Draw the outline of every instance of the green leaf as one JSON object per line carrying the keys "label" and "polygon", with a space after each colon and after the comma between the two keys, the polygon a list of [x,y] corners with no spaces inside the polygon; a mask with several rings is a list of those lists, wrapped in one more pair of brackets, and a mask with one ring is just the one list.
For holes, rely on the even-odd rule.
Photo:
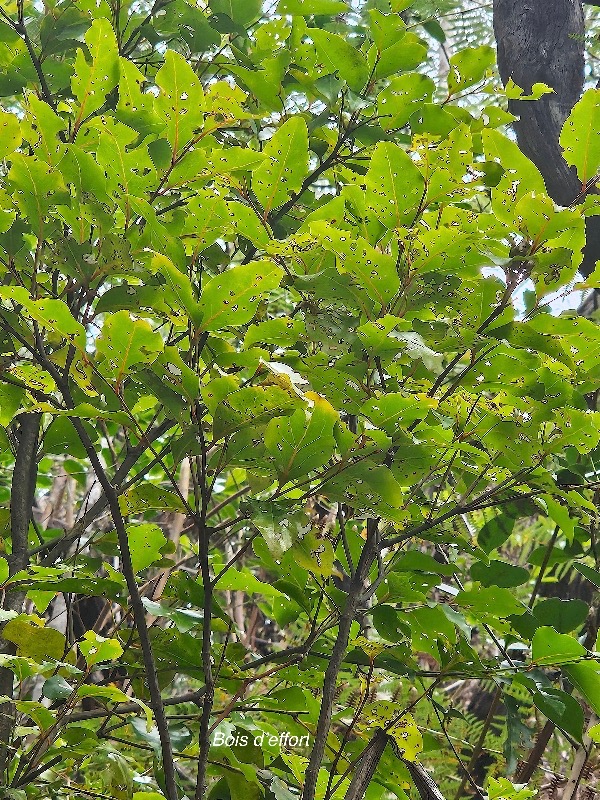
{"label": "green leaf", "polygon": [[492,66],[495,60],[494,49],[488,45],[483,45],[478,47],[469,47],[456,53],[450,59],[450,69],[448,75],[448,94],[453,95],[481,81],[487,72]]}
{"label": "green leaf", "polygon": [[600,589],[600,572],[584,564],[574,564],[574,568],[583,575],[595,586]]}
{"label": "green leaf", "polygon": [[161,550],[165,545],[167,541],[161,529],[156,524],[150,523],[135,525],[128,526],[127,531],[129,547],[133,568],[136,574],[162,558]]}
{"label": "green leaf", "polygon": [[313,15],[324,16],[334,16],[345,12],[348,7],[346,3],[341,0],[279,0],[277,7],[278,13],[283,15],[300,16],[309,16]]}
{"label": "green leaf", "polygon": [[60,675],[56,675],[47,679],[44,683],[42,690],[42,695],[50,700],[65,699],[71,695],[73,691],[73,687]]}
{"label": "green leaf", "polygon": [[172,620],[179,631],[186,633],[202,625],[203,617],[203,611],[198,611],[193,609],[177,608],[173,608],[154,601],[144,597],[142,601],[146,610],[150,615],[158,617],[164,617]]}
{"label": "green leaf", "polygon": [[83,639],[78,642],[78,646],[86,661],[89,668],[97,664],[115,660],[119,658],[123,652],[123,648],[117,639],[105,638],[92,631],[87,631],[84,635]]}
{"label": "green leaf", "polygon": [[541,601],[534,606],[533,611],[533,615],[542,626],[551,626],[558,632],[564,634],[568,633],[578,628],[585,622],[589,609],[588,604],[581,600],[562,600],[556,597],[552,597]]}
{"label": "green leaf", "polygon": [[365,58],[351,43],[341,36],[318,28],[311,28],[309,34],[315,45],[319,57],[326,73],[338,73],[341,79],[345,81],[352,90],[359,92],[365,85],[369,77],[369,68]]}
{"label": "green leaf", "polygon": [[276,598],[285,597],[285,595],[269,583],[265,583],[258,580],[248,569],[240,570],[230,569],[220,578],[217,585],[219,590],[232,590],[243,591],[250,595],[258,594],[268,598]]}
{"label": "green leaf", "polygon": [[159,486],[149,483],[134,487],[119,497],[119,503],[121,510],[124,515],[129,515],[144,512],[149,509],[159,509],[167,511],[175,511],[182,512],[186,510],[181,498],[173,492],[168,491]]}
{"label": "green leaf", "polygon": [[565,535],[568,542],[572,542],[575,535],[575,520],[570,517],[568,508],[566,508],[557,501],[545,494],[544,501],[548,510],[548,515],[560,528]]}
{"label": "green leaf", "polygon": [[504,171],[501,179],[492,192],[493,208],[496,215],[502,220],[510,224],[514,218],[514,209],[516,202],[529,192],[545,194],[545,185],[541,174],[535,165],[525,156],[521,152],[516,143],[496,130],[485,129],[482,133],[482,140],[487,161],[499,163],[503,167]]}
{"label": "green leaf", "polygon": [[305,396],[312,401],[313,405],[309,416],[302,408],[290,416],[273,419],[267,426],[265,434],[265,445],[276,463],[279,479],[282,484],[300,477],[304,477],[317,468],[326,465],[335,450],[335,440],[333,436],[333,427],[338,418],[337,412],[326,400],[315,394],[309,393]]}
{"label": "green leaf", "polygon": [[579,660],[588,652],[573,637],[557,633],[552,627],[541,627],[536,630],[532,642],[532,661],[539,666],[561,664]]}
{"label": "green leaf", "polygon": [[175,266],[172,261],[162,254],[158,253],[153,253],[150,262],[150,269],[163,275],[167,280],[168,286],[179,305],[186,312],[196,328],[200,325],[202,318],[202,313],[201,308],[196,299],[194,290],[189,277]]}
{"label": "green leaf", "polygon": [[22,142],[21,127],[18,118],[13,114],[0,110],[0,160],[4,159],[18,148]]}
{"label": "green leaf", "polygon": [[119,387],[132,366],[142,363],[152,363],[163,349],[163,340],[160,333],[153,331],[149,323],[144,320],[133,319],[128,312],[124,310],[110,316],[104,321],[101,334],[96,343],[96,351],[102,359],[99,363],[99,370]]}
{"label": "green leaf", "polygon": [[376,146],[366,178],[367,190],[366,200],[368,209],[388,228],[402,227],[411,223],[414,219],[422,199],[425,184],[423,176],[408,154],[399,146],[393,143],[385,142]]}
{"label": "green leaf", "polygon": [[252,188],[267,214],[282,205],[299,191],[308,171],[308,133],[306,124],[302,117],[296,116],[284,123],[266,145],[263,152],[268,158],[253,173]]}
{"label": "green leaf", "polygon": [[190,65],[182,55],[172,50],[167,50],[164,63],[156,75],[156,84],[162,89],[155,101],[155,108],[166,123],[166,137],[171,145],[175,157],[182,149],[203,126],[204,113],[204,95],[200,81]]}
{"label": "green leaf", "polygon": [[225,14],[234,22],[243,27],[247,27],[259,17],[262,5],[261,0],[211,0],[210,6],[213,13],[218,14]]}
{"label": "green leaf", "polygon": [[488,565],[478,562],[473,565],[470,570],[472,579],[478,581],[484,586],[489,587],[497,586],[510,588],[522,585],[527,582],[530,576],[527,569],[510,564],[503,561],[490,561]]}
{"label": "green leaf", "polygon": [[599,667],[596,662],[584,662],[576,664],[568,664],[562,667],[562,670],[571,682],[578,690],[592,709],[596,715],[600,715],[600,676]]}
{"label": "green leaf", "polygon": [[63,183],[61,174],[39,159],[34,156],[27,156],[20,153],[14,153],[11,158],[11,167],[8,174],[9,181],[14,191],[14,200],[21,211],[28,219],[35,231],[41,234],[44,224],[44,220],[51,206],[66,196],[66,188]]}
{"label": "green leaf", "polygon": [[508,514],[499,513],[484,524],[478,534],[477,540],[480,547],[488,554],[493,550],[498,548],[508,540],[512,533],[515,522],[515,518]]}
{"label": "green leaf", "polygon": [[380,124],[386,130],[400,128],[408,122],[413,113],[419,109],[423,103],[431,101],[435,85],[432,79],[419,73],[412,73],[393,77],[386,88],[381,91],[378,96],[378,112],[381,118]]}
{"label": "green leaf", "polygon": [[562,730],[574,737],[577,741],[582,742],[584,719],[583,711],[579,703],[570,695],[560,690],[551,688],[541,688],[533,694],[533,702],[542,713]]}
{"label": "green leaf", "polygon": [[498,779],[490,777],[488,781],[488,796],[489,800],[527,800],[536,795],[536,791],[522,787],[516,787],[508,780],[502,777]]}
{"label": "green leaf", "polygon": [[94,20],[86,34],[85,39],[91,58],[91,64],[87,61],[83,51],[79,49],[75,60],[74,71],[71,81],[72,90],[80,105],[77,118],[77,128],[81,121],[102,106],[108,93],[117,85],[119,78],[119,65],[118,46],[115,34],[109,20],[103,17]]}
{"label": "green leaf", "polygon": [[428,49],[423,40],[411,32],[407,32],[400,39],[380,53],[375,69],[375,77],[381,79],[401,72],[413,70],[421,64],[427,57]]}
{"label": "green leaf", "polygon": [[199,303],[202,319],[200,331],[216,331],[231,325],[239,325],[250,321],[255,313],[259,302],[265,294],[278,286],[284,273],[282,269],[269,260],[261,260],[242,265],[234,266],[211,279],[203,289]]}
{"label": "green leaf", "polygon": [[523,614],[526,610],[525,606],[519,601],[509,589],[492,586],[464,591],[460,591],[455,598],[457,604],[466,609],[476,617],[483,619],[490,617],[498,619],[504,619],[510,616]]}
{"label": "green leaf", "polygon": [[569,165],[576,167],[578,177],[582,183],[586,183],[597,174],[600,167],[600,145],[598,141],[597,133],[600,122],[600,91],[596,89],[588,89],[573,108],[563,127],[560,137],[560,144],[563,149],[563,156]]}
{"label": "green leaf", "polygon": [[23,388],[6,383],[0,384],[0,425],[5,428],[14,420],[17,412],[20,409],[22,401],[25,395],[25,391]]}

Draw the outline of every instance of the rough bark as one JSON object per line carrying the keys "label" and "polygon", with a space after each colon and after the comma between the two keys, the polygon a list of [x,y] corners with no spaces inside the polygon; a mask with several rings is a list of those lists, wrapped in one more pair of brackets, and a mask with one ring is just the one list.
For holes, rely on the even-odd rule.
{"label": "rough bark", "polygon": [[[501,77],[505,85],[510,78],[528,93],[534,83],[545,83],[555,91],[536,101],[510,101],[509,106],[511,112],[520,118],[514,124],[520,150],[533,161],[543,175],[548,193],[559,205],[567,206],[581,200],[582,185],[575,172],[565,162],[559,142],[562,127],[573,106],[581,96],[584,78],[584,49],[585,26],[581,0],[494,0],[494,26],[498,55],[498,65]],[[589,217],[586,224],[586,246],[580,271],[585,277],[593,271],[596,260],[600,258],[600,217]]]}

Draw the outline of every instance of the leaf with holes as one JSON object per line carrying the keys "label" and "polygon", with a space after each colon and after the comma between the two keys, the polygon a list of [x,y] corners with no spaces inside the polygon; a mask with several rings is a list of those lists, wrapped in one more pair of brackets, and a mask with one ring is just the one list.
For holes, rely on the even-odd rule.
{"label": "leaf with holes", "polygon": [[72,90],[80,105],[77,117],[77,128],[81,121],[103,105],[108,94],[117,84],[119,79],[119,61],[117,40],[113,29],[108,19],[101,17],[94,21],[84,37],[91,59],[91,63],[87,61],[82,49],[78,49],[75,61],[74,72],[71,81]]}
{"label": "leaf with holes", "polygon": [[11,156],[11,167],[8,174],[8,179],[13,195],[14,201],[23,214],[29,221],[36,232],[41,232],[45,223],[45,218],[51,206],[67,198],[67,191],[61,175],[57,170],[53,170],[48,164],[34,156],[16,153]]}
{"label": "leaf with holes", "polygon": [[213,413],[213,433],[216,440],[223,438],[250,425],[254,427],[267,422],[275,417],[291,414],[302,404],[301,399],[291,390],[272,385],[248,387],[229,393],[217,404]]}
{"label": "leaf with holes", "polygon": [[300,117],[294,117],[283,124],[266,145],[263,152],[269,158],[255,170],[252,180],[252,188],[267,214],[282,205],[299,191],[308,171],[308,133],[305,121]]}
{"label": "leaf with holes", "polygon": [[166,119],[160,117],[154,106],[155,99],[153,94],[141,90],[147,79],[133,62],[125,58],[120,58],[119,99],[116,110],[116,115],[119,120],[143,135],[156,134],[162,131],[166,126]]}
{"label": "leaf with holes", "polygon": [[560,137],[560,144],[563,149],[563,155],[568,164],[575,167],[580,181],[585,184],[598,173],[600,166],[600,143],[598,139],[598,132],[600,124],[600,89],[588,89],[573,108],[563,127]]}
{"label": "leaf with holes", "polygon": [[386,700],[379,700],[365,706],[359,721],[358,729],[367,734],[375,727],[383,729],[394,741],[401,757],[410,762],[414,762],[423,748],[423,739],[412,715],[407,713],[403,704]]}
{"label": "leaf with holes", "polygon": [[425,419],[430,410],[437,406],[437,401],[426,396],[404,396],[398,393],[391,393],[369,401],[361,408],[361,413],[365,416],[376,426],[392,436],[397,433],[399,427],[406,428],[417,421]]}
{"label": "leaf with holes", "polygon": [[148,483],[131,489],[119,497],[119,505],[123,514],[128,515],[146,512],[151,509],[159,509],[167,511],[185,512],[186,508],[181,499],[178,495],[159,486]]}
{"label": "leaf with holes", "polygon": [[481,81],[494,63],[495,57],[494,49],[488,45],[484,45],[477,47],[468,47],[453,55],[450,59],[450,69],[448,75],[448,94],[453,95]]}
{"label": "leaf with holes", "polygon": [[129,546],[133,568],[136,574],[150,566],[154,562],[159,561],[162,557],[161,550],[165,545],[167,541],[161,529],[155,524],[146,524],[132,525],[127,527],[127,533]]}
{"label": "leaf with holes", "polygon": [[123,652],[123,648],[117,639],[104,638],[93,631],[87,631],[84,635],[83,639],[78,644],[79,648],[84,656],[88,667],[101,663],[116,660]]}
{"label": "leaf with holes", "polygon": [[423,176],[408,154],[399,146],[390,142],[378,143],[371,159],[371,163],[366,177],[367,193],[366,197],[367,207],[383,225],[390,229],[409,225],[414,219],[423,196],[425,184]]}
{"label": "leaf with holes", "polygon": [[191,141],[194,133],[203,127],[204,96],[201,83],[188,61],[180,54],[167,49],[164,64],[156,74],[156,82],[161,91],[155,102],[155,108],[166,124],[166,136],[172,148],[174,156],[181,152],[182,148]]}
{"label": "leaf with holes", "polygon": [[58,336],[59,340],[63,338],[81,351],[85,350],[86,340],[85,329],[73,316],[69,308],[62,300],[54,299],[46,299],[36,300],[32,299],[24,287],[0,288],[0,298],[7,300],[13,300],[24,308],[28,316],[37,323],[43,329]]}
{"label": "leaf with holes", "polygon": [[373,301],[385,306],[395,297],[400,287],[400,279],[397,269],[397,257],[391,253],[382,252],[374,247],[362,237],[354,238],[349,231],[337,228],[323,221],[310,224],[310,230],[322,244],[324,248],[336,253],[336,266],[339,273],[351,275],[355,283],[364,288]]}
{"label": "leaf with holes", "polygon": [[332,575],[334,560],[334,554],[332,543],[325,537],[319,535],[315,530],[311,530],[305,536],[300,536],[294,544],[292,550],[294,561],[306,570],[327,578]]}
{"label": "leaf with holes", "polygon": [[418,110],[423,104],[431,101],[435,85],[431,78],[418,73],[411,73],[405,75],[393,77],[385,88],[378,94],[378,110],[381,120],[381,126],[386,130],[399,128],[406,124],[414,112]]}
{"label": "leaf with holes", "polygon": [[282,269],[269,260],[260,260],[232,267],[211,279],[203,289],[199,303],[199,308],[202,314],[201,331],[217,331],[231,325],[240,325],[250,321],[255,314],[259,302],[265,294],[278,286],[284,274]]}
{"label": "leaf with holes", "polygon": [[351,89],[357,92],[363,88],[369,77],[369,66],[361,52],[342,36],[317,28],[311,28],[308,32],[315,45],[319,57],[324,67],[323,73],[337,73],[348,85]]}
{"label": "leaf with holes", "polygon": [[340,502],[345,502],[350,505],[367,509],[379,508],[382,514],[389,515],[393,509],[398,509],[403,503],[404,495],[400,486],[389,469],[382,465],[374,463],[371,459],[366,459],[344,469],[327,480],[322,488],[322,493],[331,499]]}
{"label": "leaf with holes", "polygon": [[314,403],[309,416],[302,408],[290,416],[272,420],[268,425],[265,434],[265,445],[276,464],[280,482],[285,483],[296,478],[306,476],[315,469],[324,465],[330,460],[335,448],[335,441],[333,435],[333,428],[338,418],[338,413],[324,398],[312,393],[307,393],[306,397]]}
{"label": "leaf with holes", "polygon": [[152,363],[163,349],[164,344],[160,333],[153,331],[149,323],[144,320],[133,319],[127,311],[123,310],[107,318],[104,322],[101,334],[96,343],[96,351],[99,357],[98,368],[105,377],[119,387],[132,366],[142,363]]}
{"label": "leaf with holes", "polygon": [[13,114],[0,109],[0,160],[2,160],[12,153],[18,148],[22,141],[21,128],[18,118]]}

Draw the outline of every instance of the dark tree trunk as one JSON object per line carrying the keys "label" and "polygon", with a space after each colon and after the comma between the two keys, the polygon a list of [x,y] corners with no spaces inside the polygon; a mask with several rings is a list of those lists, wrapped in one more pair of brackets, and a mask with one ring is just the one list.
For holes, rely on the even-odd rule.
{"label": "dark tree trunk", "polygon": [[[582,186],[575,172],[564,161],[559,143],[562,127],[572,108],[579,99],[583,88],[585,32],[584,18],[581,0],[494,0],[494,29],[497,46],[499,71],[504,84],[510,78],[528,93],[534,83],[545,83],[555,91],[536,101],[510,101],[509,108],[519,119],[514,125],[520,150],[534,162],[544,177],[548,193],[559,205],[568,206],[582,199],[581,194]],[[600,258],[600,217],[589,217],[586,226],[586,246],[580,271],[585,277],[593,271],[596,260]]]}

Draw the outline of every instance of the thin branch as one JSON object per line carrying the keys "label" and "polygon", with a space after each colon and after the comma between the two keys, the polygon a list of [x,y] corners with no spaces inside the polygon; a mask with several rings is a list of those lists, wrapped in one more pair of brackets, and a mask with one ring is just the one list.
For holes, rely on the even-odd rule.
{"label": "thin branch", "polygon": [[325,673],[320,713],[309,763],[307,767],[302,800],[314,800],[319,772],[323,760],[332,717],[337,679],[347,648],[352,624],[364,593],[366,580],[376,556],[379,545],[378,530],[378,520],[372,519],[367,521],[367,539],[363,547],[350,587],[344,609],[340,617],[337,638]]}

